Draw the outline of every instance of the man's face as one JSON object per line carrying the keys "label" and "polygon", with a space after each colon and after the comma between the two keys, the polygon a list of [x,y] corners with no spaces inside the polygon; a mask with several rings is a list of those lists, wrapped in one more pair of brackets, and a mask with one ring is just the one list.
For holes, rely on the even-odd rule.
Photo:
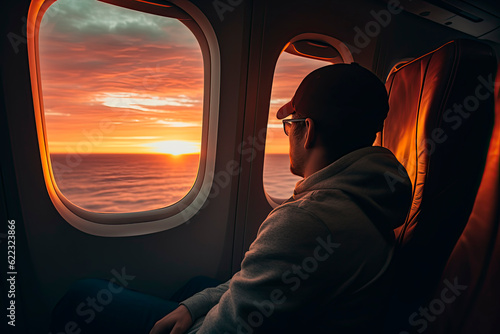
{"label": "man's face", "polygon": [[[304,139],[304,133],[305,135],[304,126],[305,126],[304,122],[299,122],[295,123],[291,123],[289,126],[288,136],[289,138],[289,149],[290,167],[290,171],[295,175],[299,176],[304,177],[305,158]],[[295,116],[291,118],[299,118]]]}

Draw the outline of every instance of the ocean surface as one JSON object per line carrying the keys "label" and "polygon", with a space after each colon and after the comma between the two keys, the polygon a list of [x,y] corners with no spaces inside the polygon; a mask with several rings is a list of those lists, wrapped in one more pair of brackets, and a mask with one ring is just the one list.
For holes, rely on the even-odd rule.
{"label": "ocean surface", "polygon": [[[184,155],[176,156],[157,154],[91,154],[84,156],[75,156],[63,154],[51,154],[51,161],[57,185],[61,191],[72,203],[89,211],[114,213],[119,212],[135,212],[160,208],[173,204],[185,196],[194,183],[197,174],[199,159],[199,155]],[[295,184],[300,178],[291,174],[289,170],[289,159],[287,154],[270,154],[266,156],[264,170],[264,189],[271,196],[277,198],[288,198],[292,194]]]}

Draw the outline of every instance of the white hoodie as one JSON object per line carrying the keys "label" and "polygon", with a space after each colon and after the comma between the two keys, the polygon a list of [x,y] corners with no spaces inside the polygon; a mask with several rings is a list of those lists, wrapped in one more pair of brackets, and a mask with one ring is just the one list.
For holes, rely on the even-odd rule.
{"label": "white hoodie", "polygon": [[379,329],[383,319],[384,303],[388,301],[391,281],[390,266],[394,250],[394,229],[404,223],[411,201],[412,194],[410,181],[404,173],[404,169],[390,151],[381,147],[367,147],[347,154],[328,166],[297,183],[293,196],[271,212],[262,224],[256,237],[242,261],[241,270],[227,282],[217,287],[205,290],[182,302],[197,321],[189,333],[197,333],[376,333]]}

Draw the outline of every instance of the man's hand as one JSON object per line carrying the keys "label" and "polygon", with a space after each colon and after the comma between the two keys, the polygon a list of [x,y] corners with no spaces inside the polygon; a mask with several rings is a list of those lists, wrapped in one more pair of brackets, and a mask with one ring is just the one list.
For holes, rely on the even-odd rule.
{"label": "man's hand", "polygon": [[156,323],[150,332],[150,334],[168,334],[166,333],[175,334],[183,334],[192,326],[193,322],[189,310],[184,305],[180,305],[179,307],[158,321]]}

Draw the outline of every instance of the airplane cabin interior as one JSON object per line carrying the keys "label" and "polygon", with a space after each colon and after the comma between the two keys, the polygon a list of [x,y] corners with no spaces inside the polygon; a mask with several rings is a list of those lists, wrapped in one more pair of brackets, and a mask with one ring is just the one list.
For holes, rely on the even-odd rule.
{"label": "airplane cabin interior", "polygon": [[[288,171],[288,140],[275,116],[278,107],[289,101],[301,79],[315,68],[331,64],[355,62],[375,73],[387,88],[390,109],[383,128],[372,145],[389,148],[404,167],[412,183],[412,203],[405,223],[394,231],[397,244],[394,290],[384,321],[384,333],[497,333],[500,326],[500,137],[500,3],[496,1],[436,0],[271,1],[259,0],[20,0],[3,2],[1,18],[0,169],[0,244],[2,251],[2,324],[8,333],[48,333],[52,310],[74,281],[89,278],[110,279],[123,272],[132,277],[126,287],[165,299],[192,277],[202,275],[225,281],[235,274],[266,216],[293,193],[293,184],[299,180]],[[123,176],[139,162],[130,160],[131,154],[151,153],[149,165],[160,163],[159,152],[186,169],[140,172],[140,189],[123,196],[136,181]],[[107,191],[104,182],[82,170],[92,164],[116,184],[118,192]],[[110,152],[122,163],[107,169]],[[388,186],[398,182],[401,175],[387,175]],[[167,182],[175,177],[187,179],[176,185]],[[284,168],[271,170],[278,159]]]}

